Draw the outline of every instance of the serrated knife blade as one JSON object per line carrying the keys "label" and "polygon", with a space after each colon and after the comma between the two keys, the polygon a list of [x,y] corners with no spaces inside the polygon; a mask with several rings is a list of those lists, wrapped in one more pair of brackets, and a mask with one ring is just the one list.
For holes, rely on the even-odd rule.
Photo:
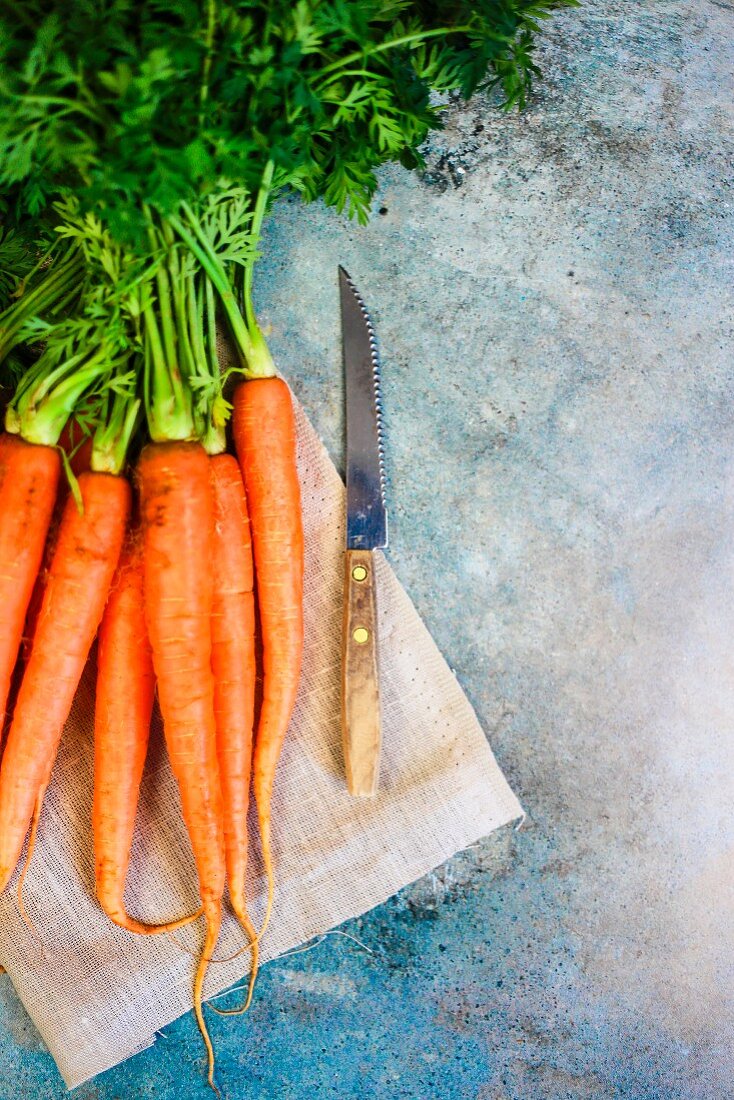
{"label": "serrated knife blade", "polygon": [[342,647],[342,727],[347,785],[352,796],[371,797],[377,792],[381,746],[381,729],[375,565],[374,550],[387,546],[387,517],[384,488],[384,463],[379,366],[375,334],[364,302],[347,272],[340,266],[339,273],[346,401],[346,538],[344,604]]}
{"label": "serrated knife blade", "polygon": [[346,423],[347,547],[351,549],[371,549],[387,547],[388,537],[384,485],[384,451],[382,435],[382,409],[380,385],[380,370],[375,333],[365,304],[348,273],[340,266],[339,273],[346,397]]}

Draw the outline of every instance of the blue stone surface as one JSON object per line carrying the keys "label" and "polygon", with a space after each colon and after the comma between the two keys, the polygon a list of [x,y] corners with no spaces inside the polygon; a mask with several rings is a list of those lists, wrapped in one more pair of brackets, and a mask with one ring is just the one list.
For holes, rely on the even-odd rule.
{"label": "blue stone surface", "polygon": [[[564,13],[550,24],[539,56],[546,74],[525,114],[503,116],[485,99],[447,106],[445,130],[431,139],[425,177],[385,170],[372,224],[360,229],[319,208],[283,202],[267,228],[258,302],[275,355],[339,465],[343,444],[336,264],[347,267],[371,307],[383,351],[392,562],[476,708],[498,757],[529,814],[522,830],[503,829],[341,931],[263,970],[252,1011],[239,1021],[212,1020],[222,1093],[229,1100],[367,1100],[723,1100],[734,1095],[734,575],[733,130],[734,12],[727,2],[680,0],[629,5],[614,1]],[[78,1100],[187,1100],[208,1097],[201,1043],[191,1014],[166,1029],[154,1047],[77,1090]],[[0,981],[0,1097],[61,1098],[64,1085],[5,976]]]}

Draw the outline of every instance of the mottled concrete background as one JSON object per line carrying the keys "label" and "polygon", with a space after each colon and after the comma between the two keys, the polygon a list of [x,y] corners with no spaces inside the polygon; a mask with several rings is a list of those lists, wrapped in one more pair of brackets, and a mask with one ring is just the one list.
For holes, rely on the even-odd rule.
{"label": "mottled concrete background", "polygon": [[[336,936],[264,970],[256,1003],[246,1020],[213,1023],[227,1098],[418,1100],[607,1100],[720,1100],[734,1096],[734,568],[734,439],[732,339],[734,9],[725,1],[612,2],[566,13],[553,23],[541,53],[547,77],[524,116],[501,117],[483,100],[449,110],[446,130],[432,140],[425,179],[387,171],[371,227],[348,227],[323,209],[284,204],[271,224],[260,282],[261,305],[278,359],[338,460],[342,430],[336,264],[347,265],[373,309],[383,350],[394,564],[479,712],[491,742],[530,816],[521,832],[502,831],[346,929],[370,949]],[[205,1098],[199,1037],[189,1016],[170,1028],[153,1049],[77,1092],[80,1100]],[[0,1016],[0,1096],[61,1097],[61,1080],[4,978]]]}

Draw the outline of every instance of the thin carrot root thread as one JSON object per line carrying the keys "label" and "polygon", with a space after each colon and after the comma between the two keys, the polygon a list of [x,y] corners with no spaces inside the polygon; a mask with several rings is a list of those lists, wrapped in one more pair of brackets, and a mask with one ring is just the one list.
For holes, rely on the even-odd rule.
{"label": "thin carrot root thread", "polygon": [[116,912],[103,907],[107,915],[118,927],[136,934],[145,935],[173,932],[194,922],[204,913],[203,906],[192,913],[170,921],[155,924],[138,921],[123,909]]}
{"label": "thin carrot root thread", "polygon": [[[209,959],[209,965],[218,965],[231,962],[252,949],[253,943],[249,941],[229,955],[219,957],[212,955]],[[173,932],[168,932],[170,938],[181,951],[189,956],[198,960],[200,956],[200,952],[189,948],[178,939]]]}
{"label": "thin carrot root thread", "polygon": [[235,1015],[246,1012],[251,1004],[259,967],[259,937],[244,905],[238,902],[234,906],[235,912],[245,933],[249,937],[251,954],[251,965],[247,995],[244,1003],[239,1010],[230,1010],[226,1015]]}
{"label": "thin carrot root thread", "polygon": [[247,912],[241,903],[240,899],[232,900],[233,909],[243,929],[248,936],[250,941],[238,954],[250,949],[252,953],[251,965],[246,996],[244,1002],[240,1007],[231,1009],[220,1009],[211,1005],[212,1010],[221,1016],[236,1016],[245,1013],[250,1007],[252,1000],[259,967],[259,937]]}
{"label": "thin carrot root thread", "polygon": [[219,1097],[221,1094],[214,1080],[215,1060],[213,1044],[205,1021],[203,1009],[203,986],[207,971],[219,936],[221,925],[221,908],[206,912],[207,926],[206,937],[199,960],[194,982],[194,1013],[206,1048],[208,1067],[207,1080],[209,1085]]}
{"label": "thin carrot root thread", "polygon": [[274,870],[271,852],[270,831],[269,823],[260,820],[261,840],[261,852],[266,880],[266,908],[261,928],[258,934],[258,940],[262,939],[270,922],[274,901]]}

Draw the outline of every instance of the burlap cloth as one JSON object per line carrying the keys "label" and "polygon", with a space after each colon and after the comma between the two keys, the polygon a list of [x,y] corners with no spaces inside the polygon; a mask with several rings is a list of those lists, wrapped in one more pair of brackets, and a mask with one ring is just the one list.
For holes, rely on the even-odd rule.
{"label": "burlap cloth", "polygon": [[[299,700],[278,771],[273,819],[277,866],[276,905],[262,954],[265,961],[372,907],[488,832],[521,815],[521,808],[500,771],[470,705],[386,561],[380,555],[377,566],[384,743],[380,794],[373,800],[353,800],[346,791],[341,750],[339,679],[344,489],[335,468],[302,411],[298,409],[300,466],[306,534],[305,655]],[[25,904],[37,936],[21,920],[12,886],[0,900],[0,959],[70,1088],[152,1044],[156,1031],[191,1008],[193,953],[200,943],[200,927],[187,928],[176,936],[137,937],[113,927],[95,903],[90,822],[93,752],[94,670],[90,667],[80,688],[45,802],[37,847],[24,889]],[[130,912],[150,921],[190,912],[196,905],[196,878],[159,729],[154,730],[141,801],[127,896]],[[241,979],[248,967],[248,955],[210,966],[207,996]],[[263,914],[263,884],[254,844],[249,889],[256,925]],[[220,957],[234,953],[243,941],[238,927],[227,919],[218,951]]]}

